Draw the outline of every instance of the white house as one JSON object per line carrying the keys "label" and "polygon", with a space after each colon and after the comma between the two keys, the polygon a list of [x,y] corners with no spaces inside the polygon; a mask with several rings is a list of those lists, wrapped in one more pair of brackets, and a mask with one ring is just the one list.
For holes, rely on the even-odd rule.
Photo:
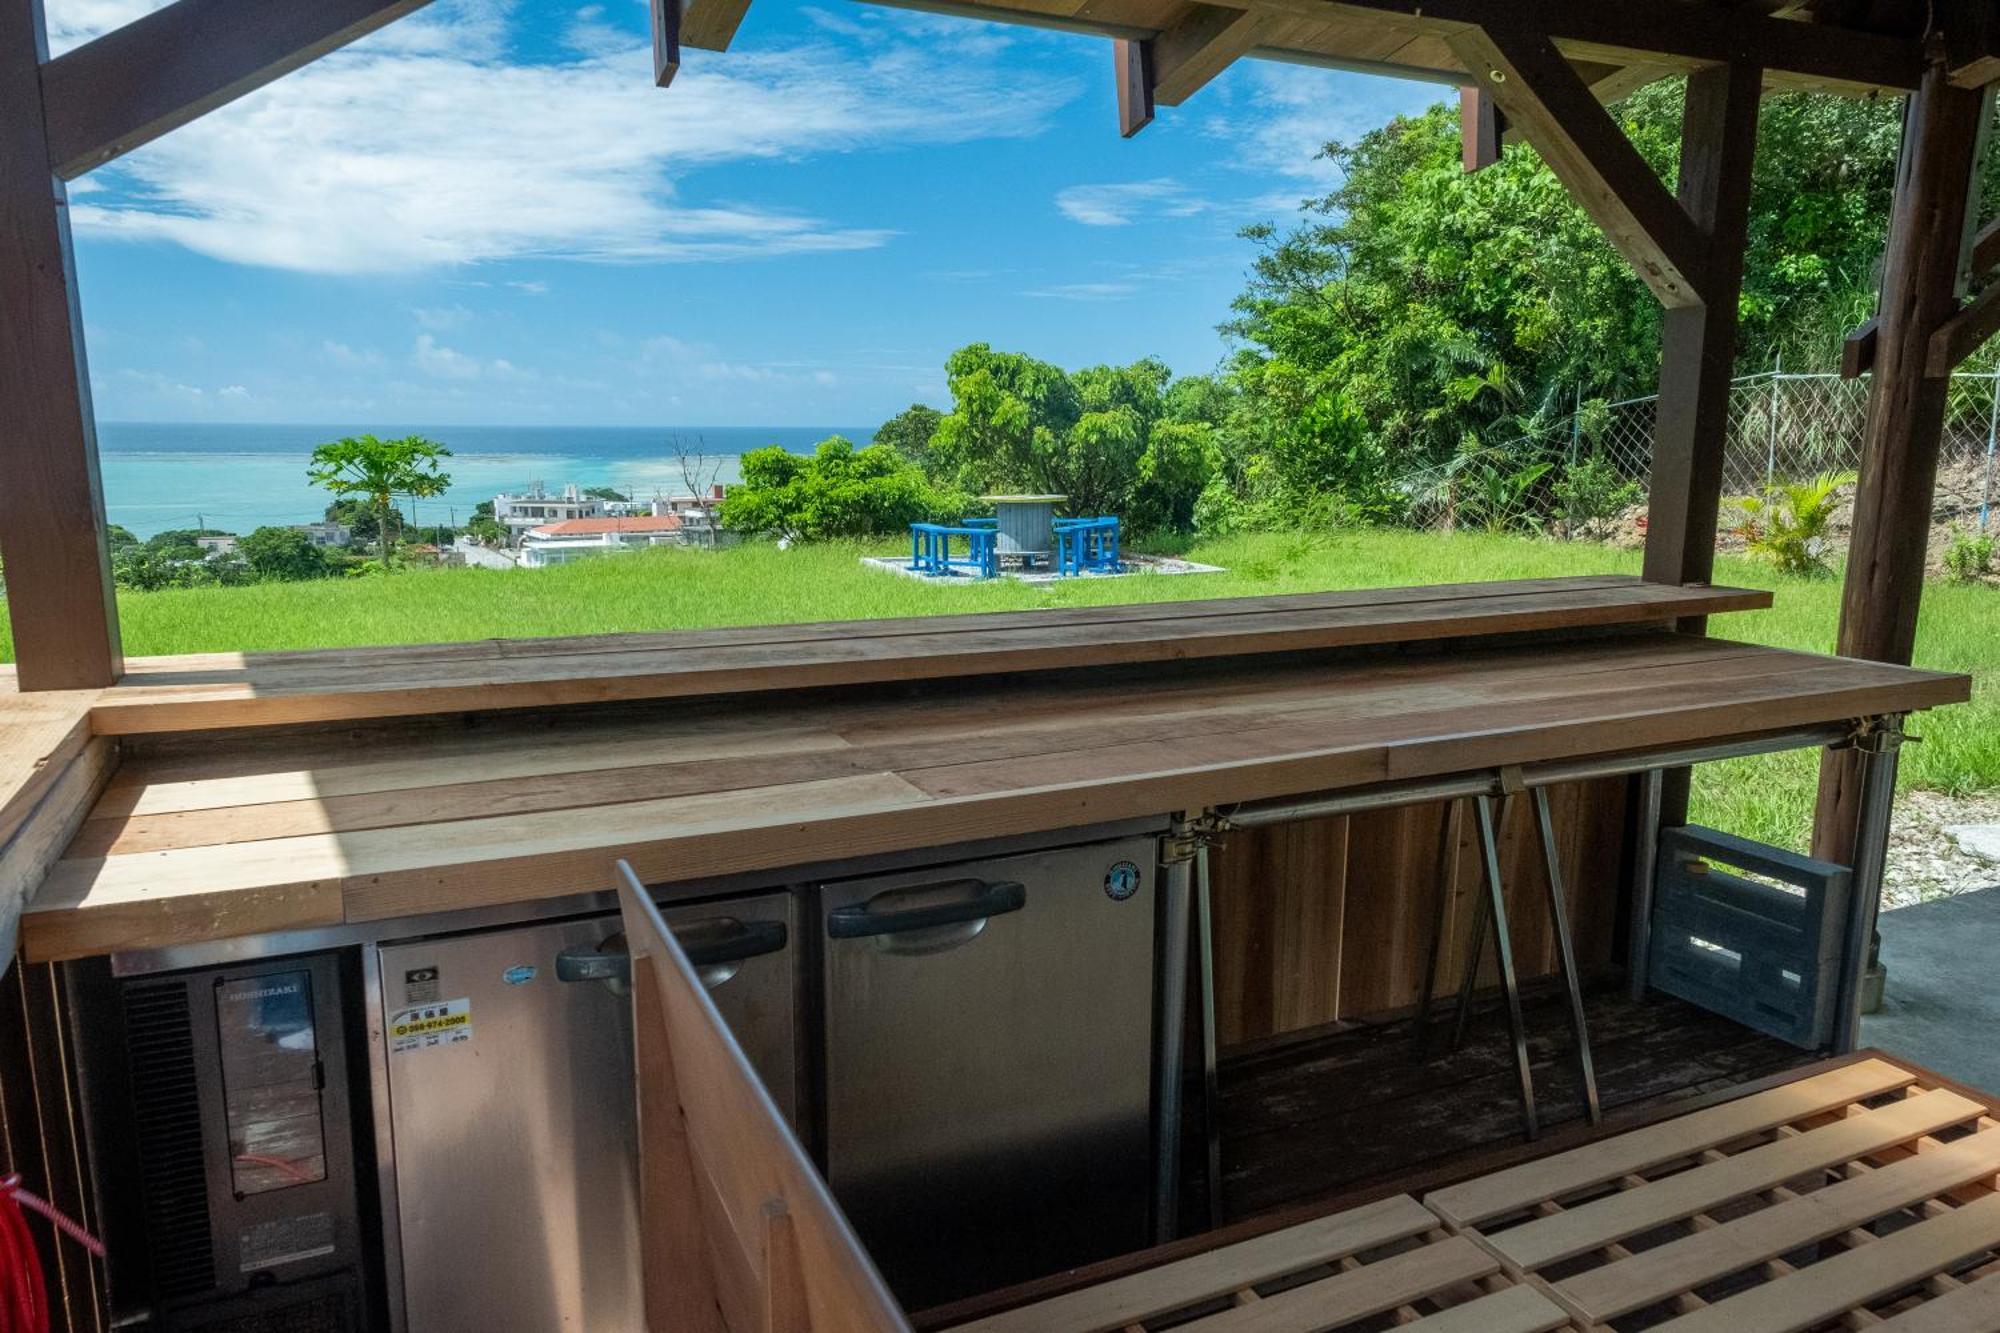
{"label": "white house", "polygon": [[519,545],[531,530],[547,525],[566,521],[600,519],[606,516],[606,502],[598,498],[584,495],[575,484],[567,485],[560,495],[549,495],[539,482],[522,495],[497,495],[494,501],[494,518],[506,529],[509,545]]}
{"label": "white house", "polygon": [[673,515],[655,516],[598,517],[567,520],[530,529],[521,540],[521,568],[541,568],[653,546],[682,544],[681,520]]}
{"label": "white house", "polygon": [[229,555],[236,552],[239,540],[236,534],[201,535],[194,539],[203,552],[205,557],[211,559]]}
{"label": "white house", "polygon": [[294,529],[307,535],[315,546],[327,548],[344,548],[352,543],[352,528],[348,525],[330,520],[292,525]]}

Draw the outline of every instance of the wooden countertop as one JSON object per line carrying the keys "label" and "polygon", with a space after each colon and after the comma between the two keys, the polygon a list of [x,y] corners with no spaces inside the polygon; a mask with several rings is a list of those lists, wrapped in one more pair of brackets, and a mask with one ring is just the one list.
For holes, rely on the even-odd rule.
{"label": "wooden countertop", "polygon": [[92,726],[102,736],[608,702],[1203,658],[1671,620],[1767,607],[1772,595],[1758,590],[1649,584],[1630,576],[1608,575],[869,621],[399,647],[131,659],[124,680],[92,700]]}
{"label": "wooden countertop", "polygon": [[[617,856],[655,883],[764,869],[1399,779],[1733,737],[1965,700],[1968,678],[1660,632],[1280,665],[1265,661],[1048,676],[1018,682],[938,681],[913,696],[740,697],[655,705],[642,721],[574,714],[487,720],[453,734],[427,729],[363,747],[348,736],[304,736],[277,747],[250,736],[123,763],[21,921],[28,957],[47,959],[495,904],[603,888]],[[1267,614],[1230,602],[1213,615],[1252,624]]]}

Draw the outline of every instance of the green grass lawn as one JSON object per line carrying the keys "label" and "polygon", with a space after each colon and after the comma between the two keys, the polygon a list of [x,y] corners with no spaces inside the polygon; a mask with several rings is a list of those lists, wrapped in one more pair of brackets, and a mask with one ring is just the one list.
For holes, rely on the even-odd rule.
{"label": "green grass lawn", "polygon": [[[131,655],[386,644],[987,611],[1638,570],[1638,554],[1593,546],[1495,536],[1360,531],[1327,538],[1258,534],[1196,544],[1188,557],[1227,568],[1223,574],[1077,581],[1056,585],[922,583],[860,566],[861,547],[836,544],[779,549],[759,543],[721,552],[664,550],[540,571],[413,570],[386,577],[233,588],[120,593],[125,650]],[[1917,652],[1918,664],[1974,674],[1974,702],[1924,716],[1914,727],[1924,742],[1904,751],[1904,782],[1958,793],[2000,788],[2000,589],[1933,584],[1925,595]],[[1814,794],[1815,755],[1794,754],[1706,766],[1697,785],[1698,817],[1748,836],[1802,846]],[[1788,579],[1749,561],[1723,559],[1717,580],[1777,590],[1773,610],[1717,617],[1710,628],[1717,635],[1813,651],[1831,651],[1838,609],[1839,581]],[[0,654],[11,660],[11,641],[0,640]]]}

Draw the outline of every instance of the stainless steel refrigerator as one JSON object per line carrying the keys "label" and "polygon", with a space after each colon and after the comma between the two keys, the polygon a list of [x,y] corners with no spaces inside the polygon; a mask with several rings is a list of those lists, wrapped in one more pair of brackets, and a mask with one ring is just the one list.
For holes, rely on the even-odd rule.
{"label": "stainless steel refrigerator", "polygon": [[[402,1326],[411,1333],[551,1333],[555,1330],[635,1330],[643,1327],[637,1244],[635,1104],[631,1068],[630,1000],[619,980],[622,940],[617,913],[593,918],[524,925],[381,946],[379,957],[393,1157],[394,1238],[401,1268]],[[790,894],[780,892],[671,909],[666,914],[780,1109],[794,1113],[795,999]]]}
{"label": "stainless steel refrigerator", "polygon": [[900,1300],[918,1308],[1148,1245],[1156,841],[1140,837],[823,886],[826,1164],[831,1189]]}

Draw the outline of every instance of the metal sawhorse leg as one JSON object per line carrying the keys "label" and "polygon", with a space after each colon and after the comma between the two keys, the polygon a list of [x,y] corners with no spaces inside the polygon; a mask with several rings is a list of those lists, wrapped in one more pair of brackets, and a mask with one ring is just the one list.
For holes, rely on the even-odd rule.
{"label": "metal sawhorse leg", "polygon": [[[1451,1048],[1455,1052],[1461,1046],[1488,932],[1494,936],[1522,1101],[1524,1129],[1528,1138],[1538,1138],[1540,1125],[1498,854],[1493,797],[1483,794],[1469,797],[1476,819],[1485,893],[1477,913],[1456,1007]],[[1601,1111],[1551,811],[1545,787],[1531,790],[1548,888],[1551,918],[1558,944],[1558,960],[1567,991],[1570,1024],[1576,1047],[1587,1115],[1592,1124],[1599,1120]],[[1430,953],[1417,1018],[1417,1046],[1420,1059],[1427,1053],[1430,1010],[1446,921],[1446,876],[1440,875],[1439,906],[1434,918]],[[1456,828],[1449,816],[1444,821],[1441,869],[1449,866],[1455,852]]]}

